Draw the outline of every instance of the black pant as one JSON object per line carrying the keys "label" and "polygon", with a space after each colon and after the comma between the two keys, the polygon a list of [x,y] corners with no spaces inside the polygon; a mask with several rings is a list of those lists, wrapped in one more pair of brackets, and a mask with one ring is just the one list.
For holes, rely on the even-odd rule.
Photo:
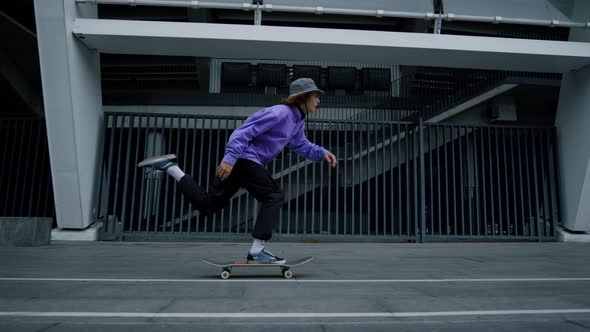
{"label": "black pant", "polygon": [[272,231],[274,224],[279,218],[280,211],[284,198],[284,193],[268,171],[262,166],[252,161],[244,159],[238,159],[231,173],[227,179],[223,181],[216,177],[209,191],[205,191],[190,175],[186,175],[180,180],[179,185],[181,191],[200,212],[205,215],[210,215],[222,209],[240,188],[244,188],[255,197],[256,200],[262,203],[259,213],[252,235],[254,238],[267,241],[272,237]]}

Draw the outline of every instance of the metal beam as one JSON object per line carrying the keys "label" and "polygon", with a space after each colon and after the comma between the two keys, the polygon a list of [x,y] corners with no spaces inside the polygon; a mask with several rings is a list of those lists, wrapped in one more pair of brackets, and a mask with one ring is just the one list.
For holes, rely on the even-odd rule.
{"label": "metal beam", "polygon": [[72,31],[88,48],[104,53],[178,55],[236,59],[241,58],[286,60],[359,62],[373,64],[395,64],[540,72],[555,72],[562,73],[580,69],[590,65],[590,43],[516,39],[393,32],[266,26],[253,26],[222,24],[89,19],[76,19]]}

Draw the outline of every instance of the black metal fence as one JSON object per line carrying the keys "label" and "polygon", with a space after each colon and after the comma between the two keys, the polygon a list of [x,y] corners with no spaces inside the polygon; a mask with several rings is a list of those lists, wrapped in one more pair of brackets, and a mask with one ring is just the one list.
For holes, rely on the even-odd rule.
{"label": "black metal fence", "polygon": [[52,181],[49,160],[49,156],[45,121],[41,119],[21,118],[13,118],[9,119],[3,118],[0,122],[0,189],[0,216],[15,217],[55,217]]}
{"label": "black metal fence", "polygon": [[[555,227],[559,214],[556,173],[555,135],[552,128],[454,126],[396,121],[314,120],[307,124],[307,135],[310,140],[329,149],[337,156],[340,165],[334,170],[321,163],[311,163],[285,150],[268,167],[287,195],[276,228],[276,238],[421,241],[467,239],[520,240],[552,240],[555,236]],[[179,166],[205,187],[209,186],[229,135],[245,118],[234,117],[108,113],[106,117],[104,155],[102,164],[101,199],[98,218],[105,221],[105,236],[124,238],[165,239],[248,239],[255,223],[258,205],[249,194],[239,191],[222,212],[208,217],[200,216],[180,194],[173,179],[165,174],[149,174],[135,166],[144,158],[164,153],[176,153],[179,157]]]}
{"label": "black metal fence", "polygon": [[425,194],[423,200],[425,210],[424,223],[426,237],[441,239],[482,237],[493,239],[552,239],[555,235],[555,227],[559,214],[559,201],[557,195],[555,128],[523,128],[491,126],[485,127],[442,125],[437,124],[424,126],[424,172],[422,176]]}

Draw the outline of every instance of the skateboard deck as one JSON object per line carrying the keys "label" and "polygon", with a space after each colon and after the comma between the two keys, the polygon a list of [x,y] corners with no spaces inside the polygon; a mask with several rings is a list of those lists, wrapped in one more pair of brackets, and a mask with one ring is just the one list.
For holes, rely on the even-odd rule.
{"label": "skateboard deck", "polygon": [[249,262],[245,260],[241,260],[226,262],[217,262],[205,259],[201,260],[206,263],[217,267],[221,267],[222,271],[220,275],[222,279],[227,279],[230,277],[232,268],[235,267],[248,267],[252,268],[261,267],[280,267],[282,274],[284,278],[289,279],[293,277],[293,273],[289,268],[302,265],[314,259],[312,256],[307,257],[291,261],[286,261],[288,262],[284,264],[262,263],[256,263],[252,262],[248,263]]}

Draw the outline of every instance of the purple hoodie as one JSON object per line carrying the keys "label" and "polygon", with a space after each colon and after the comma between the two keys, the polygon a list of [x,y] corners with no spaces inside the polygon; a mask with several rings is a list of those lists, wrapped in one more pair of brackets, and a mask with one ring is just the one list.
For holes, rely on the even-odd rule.
{"label": "purple hoodie", "polygon": [[226,145],[223,161],[233,166],[238,158],[251,160],[261,165],[265,166],[277,156],[285,147],[308,159],[319,162],[328,151],[322,147],[309,142],[304,133],[304,121],[297,107],[280,104],[255,112],[238,128],[231,135]]}

